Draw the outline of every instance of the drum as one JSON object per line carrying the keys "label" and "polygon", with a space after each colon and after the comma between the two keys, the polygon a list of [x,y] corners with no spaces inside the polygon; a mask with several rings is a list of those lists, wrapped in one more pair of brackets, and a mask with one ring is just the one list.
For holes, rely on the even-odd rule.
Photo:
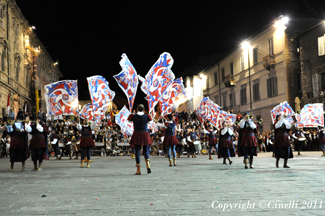
{"label": "drum", "polygon": [[202,147],[201,149],[201,145],[200,141],[194,141],[193,143],[196,151],[201,151]]}

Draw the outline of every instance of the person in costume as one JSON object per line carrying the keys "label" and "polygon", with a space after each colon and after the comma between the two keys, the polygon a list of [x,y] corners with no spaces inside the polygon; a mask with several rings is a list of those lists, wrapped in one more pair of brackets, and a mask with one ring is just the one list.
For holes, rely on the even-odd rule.
{"label": "person in costume", "polygon": [[299,156],[300,154],[301,156],[300,150],[301,152],[302,145],[303,147],[306,141],[306,139],[302,131],[299,127],[296,127],[293,134],[292,135],[293,139],[294,137],[294,147],[295,151],[297,151]]}
{"label": "person in costume", "polygon": [[321,156],[325,156],[325,137],[324,126],[319,126],[318,136],[318,140],[320,147],[323,152],[323,155]]}
{"label": "person in costume", "polygon": [[238,138],[239,147],[238,156],[244,156],[244,160],[245,168],[246,170],[248,167],[248,157],[249,155],[249,160],[250,168],[254,168],[253,163],[253,156],[257,156],[257,142],[256,137],[257,131],[256,124],[252,121],[251,116],[249,113],[245,113],[244,117],[239,123],[239,140]]}
{"label": "person in costume", "polygon": [[228,123],[228,126],[226,122],[223,122],[220,134],[219,141],[218,158],[223,158],[223,164],[227,164],[226,161],[228,159],[230,166],[232,163],[230,157],[235,157],[236,155],[235,150],[232,139],[233,132],[233,128]]}
{"label": "person in costume", "polygon": [[94,130],[95,126],[95,122],[93,122],[90,126],[88,120],[89,119],[84,119],[82,127],[80,123],[78,125],[77,123],[77,128],[80,132],[81,131],[80,143],[81,153],[81,168],[85,167],[84,166],[84,162],[85,160],[87,164],[87,168],[91,167],[90,166],[91,152],[90,152],[92,147],[93,148],[95,147],[95,143],[92,137],[92,131]]}
{"label": "person in costume", "polygon": [[146,162],[147,172],[149,174],[151,173],[150,162],[150,157],[149,155],[150,151],[149,149],[152,142],[149,135],[148,128],[147,126],[148,122],[152,120],[150,116],[144,113],[144,106],[143,104],[139,104],[137,108],[138,113],[129,115],[128,120],[133,122],[134,126],[134,131],[131,138],[130,142],[130,146],[135,148],[135,156],[137,171],[134,175],[141,175],[140,162],[140,157],[141,147],[143,147],[143,154]]}
{"label": "person in costume", "polygon": [[290,146],[290,142],[288,133],[292,127],[286,119],[280,115],[277,115],[275,125],[274,124],[275,130],[274,153],[275,154],[276,162],[276,166],[278,169],[279,165],[279,159],[282,158],[284,159],[284,163],[283,167],[286,168],[290,168],[287,164],[287,162],[289,158],[293,158],[292,150]]}
{"label": "person in costume", "polygon": [[[158,126],[166,128],[165,129],[165,135],[164,139],[163,144],[166,148],[169,162],[169,166],[173,166],[172,165],[176,166],[176,152],[175,148],[176,146],[179,142],[177,138],[176,139],[175,130],[176,124],[173,120],[173,118],[172,114],[170,114],[166,116],[168,120],[165,124],[157,123]],[[172,163],[171,154],[171,150],[173,153],[173,161]]]}
{"label": "person in costume", "polygon": [[25,162],[28,157],[28,141],[27,132],[31,132],[32,128],[26,123],[23,125],[20,118],[18,119],[17,119],[13,125],[8,125],[7,128],[8,135],[9,133],[11,137],[10,150],[10,169],[8,170],[12,171],[14,167],[14,163],[17,162],[22,162],[22,169],[20,170],[24,171],[25,169]]}
{"label": "person in costume", "polygon": [[50,138],[50,143],[52,144],[52,148],[54,153],[56,157],[56,159],[59,159],[60,151],[59,146],[58,137],[55,133],[55,129],[52,128]]}
{"label": "person in costume", "polygon": [[[205,133],[209,134],[209,148],[208,152],[209,156],[209,160],[213,160],[212,157],[211,153],[212,147],[215,147],[213,148],[218,149],[217,146],[217,142],[216,133],[218,133],[218,130],[214,130],[212,124],[210,124],[208,130],[203,130]],[[218,150],[217,151],[218,153]]]}
{"label": "person in costume", "polygon": [[188,144],[187,152],[187,156],[188,158],[191,154],[192,156],[192,158],[196,158],[194,143],[193,143],[197,138],[197,136],[196,136],[194,131],[190,128],[186,129],[188,130],[187,137],[187,146]]}
{"label": "person in costume", "polygon": [[177,158],[180,158],[180,156],[182,153],[183,143],[183,139],[186,142],[185,140],[187,139],[183,136],[183,131],[177,131],[176,137],[178,140],[178,144],[176,146],[176,152]]}
{"label": "person in costume", "polygon": [[63,136],[62,143],[64,144],[64,148],[63,148],[59,159],[61,160],[62,157],[64,153],[67,155],[69,155],[69,160],[73,159],[72,158],[71,147],[71,143],[72,143],[68,136],[65,133]]}
{"label": "person in costume", "polygon": [[[40,171],[42,168],[42,163],[46,149],[46,138],[48,133],[49,135],[49,130],[48,132],[47,127],[41,120],[38,116],[35,123],[32,127],[32,137],[30,141],[29,147],[31,150],[32,155],[32,159],[34,166],[35,167],[31,170],[34,171]],[[37,168],[37,161],[39,162],[39,166]]]}

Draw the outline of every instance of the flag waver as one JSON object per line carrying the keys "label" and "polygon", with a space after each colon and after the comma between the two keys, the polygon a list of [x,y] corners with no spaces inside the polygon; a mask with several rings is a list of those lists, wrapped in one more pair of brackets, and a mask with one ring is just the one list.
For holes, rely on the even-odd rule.
{"label": "flag waver", "polygon": [[136,71],[132,64],[126,55],[127,54],[123,54],[122,57],[121,61],[119,63],[122,68],[122,71],[118,74],[114,76],[119,85],[126,95],[128,99],[129,106],[129,110],[132,112],[133,107],[136,94],[138,85],[138,76]]}
{"label": "flag waver", "polygon": [[45,96],[47,107],[47,113],[50,115],[78,115],[79,112],[78,107],[79,103],[78,98],[78,91],[77,80],[63,80],[65,81],[60,81],[46,85],[45,88]]}

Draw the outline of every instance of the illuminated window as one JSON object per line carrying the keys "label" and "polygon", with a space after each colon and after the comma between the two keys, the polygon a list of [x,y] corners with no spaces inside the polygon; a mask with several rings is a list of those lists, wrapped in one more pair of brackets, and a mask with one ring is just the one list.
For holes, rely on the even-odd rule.
{"label": "illuminated window", "polygon": [[325,55],[325,35],[321,37],[318,37],[318,55],[321,56]]}

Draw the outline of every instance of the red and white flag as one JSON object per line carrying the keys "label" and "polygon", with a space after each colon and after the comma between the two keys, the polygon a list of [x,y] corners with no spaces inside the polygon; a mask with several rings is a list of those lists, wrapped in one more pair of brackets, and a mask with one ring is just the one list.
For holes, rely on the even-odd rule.
{"label": "red and white flag", "polygon": [[9,91],[7,102],[7,114],[9,117],[10,105],[10,93]]}

